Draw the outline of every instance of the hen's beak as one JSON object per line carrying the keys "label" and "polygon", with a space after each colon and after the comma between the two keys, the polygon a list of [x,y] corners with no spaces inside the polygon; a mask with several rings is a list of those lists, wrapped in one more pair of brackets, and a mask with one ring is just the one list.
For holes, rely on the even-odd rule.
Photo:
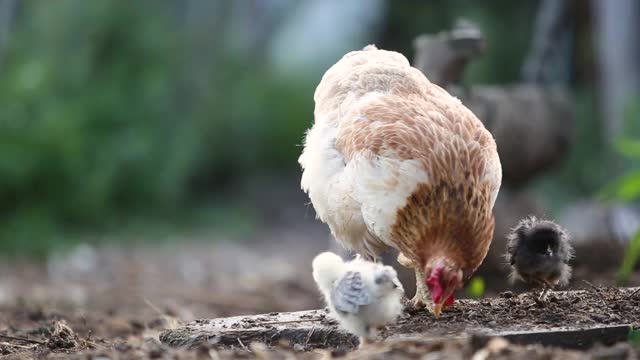
{"label": "hen's beak", "polygon": [[440,316],[444,303],[439,303],[441,304],[434,304],[434,306],[433,311],[435,316],[438,317]]}

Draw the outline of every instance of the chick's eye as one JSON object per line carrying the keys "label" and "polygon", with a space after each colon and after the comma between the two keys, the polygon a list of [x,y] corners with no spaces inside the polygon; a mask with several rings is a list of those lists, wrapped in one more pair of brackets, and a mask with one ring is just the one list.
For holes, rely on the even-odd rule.
{"label": "chick's eye", "polygon": [[393,283],[392,286],[394,289],[399,287],[398,286],[396,283],[395,283]]}

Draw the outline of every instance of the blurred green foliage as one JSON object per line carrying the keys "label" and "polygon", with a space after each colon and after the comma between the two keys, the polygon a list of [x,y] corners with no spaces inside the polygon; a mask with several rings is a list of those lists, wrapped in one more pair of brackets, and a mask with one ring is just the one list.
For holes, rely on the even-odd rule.
{"label": "blurred green foliage", "polygon": [[[634,138],[640,133],[637,127],[640,116],[640,109],[634,101],[627,111],[627,117],[625,125],[625,135],[614,143],[614,151],[622,157],[622,162],[627,170],[623,174],[603,188],[600,193],[600,198],[605,201],[617,201],[630,203],[637,202],[640,198],[640,138]],[[627,283],[630,277],[640,260],[640,229],[629,241],[623,259],[617,274],[618,281],[623,284]]]}
{"label": "blurred green foliage", "polygon": [[[200,2],[212,8],[193,25],[181,12],[186,2],[166,0],[105,1],[101,2],[74,0],[45,1],[22,2],[0,63],[0,153],[0,252],[44,253],[52,247],[74,241],[74,236],[112,231],[139,232],[146,227],[162,231],[179,224],[209,223],[215,226],[244,227],[255,215],[249,207],[233,206],[234,199],[229,190],[241,195],[243,183],[263,173],[298,174],[297,158],[305,129],[311,124],[313,113],[313,91],[324,69],[309,68],[304,71],[276,71],[268,56],[269,36],[259,36],[257,44],[239,41],[252,32],[251,24],[233,21],[242,2]],[[368,42],[412,56],[411,42],[417,34],[436,32],[449,27],[458,16],[464,16],[478,23],[487,37],[488,52],[472,63],[465,80],[472,83],[508,83],[520,80],[520,70],[529,45],[538,1],[517,2],[500,0],[487,4],[465,0],[423,2],[389,1],[382,26],[372,30]],[[609,179],[602,164],[611,165],[596,117],[594,91],[580,83],[575,88],[579,122],[571,157],[551,181],[545,198],[566,204],[571,198],[591,194]],[[283,18],[297,14],[283,6]],[[626,143],[627,151],[637,151],[636,145]],[[590,58],[589,54],[575,54],[578,59]]]}
{"label": "blurred green foliage", "polygon": [[[640,167],[632,167],[629,171],[606,187],[603,192],[605,199],[627,202],[633,202],[640,199]],[[617,273],[618,280],[622,283],[626,283],[629,279],[640,259],[640,230],[630,240],[624,255],[623,261]],[[636,165],[640,164],[640,141],[633,139],[623,138],[616,142],[616,148],[618,152],[635,162]]]}
{"label": "blurred green foliage", "polygon": [[211,59],[210,79],[202,79],[207,86],[195,94],[187,83],[192,68],[184,34],[176,31],[175,21],[161,8],[147,9],[144,2],[90,2],[65,0],[57,2],[30,2],[22,5],[20,19],[11,36],[10,46],[0,69],[0,97],[4,104],[0,112],[0,234],[2,250],[23,252],[43,252],[66,236],[68,231],[103,230],[121,226],[126,219],[141,213],[151,216],[180,216],[204,198],[217,195],[232,181],[244,175],[295,163],[296,146],[311,118],[312,100],[310,82],[300,78],[286,78],[272,74],[263,66],[257,66],[246,57],[225,50]]}
{"label": "blurred green foliage", "polygon": [[486,287],[485,281],[483,277],[479,276],[474,276],[469,282],[466,288],[466,293],[468,297],[473,298],[480,298],[484,295]]}
{"label": "blurred green foliage", "polygon": [[634,345],[640,345],[640,329],[639,329],[632,327],[631,327],[629,331],[628,338],[628,342],[629,342]]}
{"label": "blurred green foliage", "polygon": [[[222,210],[212,213],[193,209],[228,209],[223,193],[248,178],[261,173],[297,171],[297,160],[304,131],[312,121],[313,91],[319,79],[300,72],[275,72],[264,55],[265,43],[256,50],[237,44],[243,34],[225,34],[238,26],[232,23],[234,7],[222,1],[206,20],[212,24],[197,33],[176,14],[181,2],[160,1],[157,7],[149,1],[97,2],[65,0],[22,2],[0,69],[0,97],[5,105],[0,111],[0,250],[7,252],[45,253],[50,247],[73,241],[71,234],[110,231],[145,223],[144,218],[169,219],[178,224],[181,217],[231,225],[239,221],[214,219],[228,216],[252,216],[245,211]],[[532,4],[524,6],[507,1],[490,9],[463,1],[418,4],[396,3],[389,7],[388,25],[375,42],[411,55],[410,42],[417,33],[438,31],[449,26],[459,14],[481,22],[494,40],[489,57],[482,59],[471,77],[488,81],[507,81],[516,77],[528,36]],[[514,36],[504,36],[501,29],[508,27]],[[152,227],[165,229],[155,219]],[[490,71],[498,66],[505,71]]]}
{"label": "blurred green foliage", "polygon": [[630,241],[625,252],[622,264],[621,264],[617,274],[617,278],[620,283],[625,284],[629,281],[630,277],[634,270],[640,259],[640,230],[635,235]]}

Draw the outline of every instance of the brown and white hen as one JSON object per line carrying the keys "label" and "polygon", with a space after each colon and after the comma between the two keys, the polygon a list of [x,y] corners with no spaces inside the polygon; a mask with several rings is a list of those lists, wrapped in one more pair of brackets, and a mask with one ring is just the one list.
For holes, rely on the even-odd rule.
{"label": "brown and white hen", "polygon": [[319,219],[328,224],[334,237],[343,245],[369,259],[376,259],[388,246],[400,250],[399,260],[403,265],[415,268],[418,288],[414,302],[416,306],[428,303],[427,286],[430,292],[434,314],[439,315],[442,308],[453,303],[453,294],[478,267],[486,256],[494,231],[493,207],[501,184],[502,174],[500,162],[493,137],[470,110],[440,87],[432,83],[402,55],[396,52],[380,50],[370,44],[362,50],[348,53],[325,73],[315,93],[315,123],[307,133],[304,150],[299,160],[303,170],[301,186],[308,194]]}

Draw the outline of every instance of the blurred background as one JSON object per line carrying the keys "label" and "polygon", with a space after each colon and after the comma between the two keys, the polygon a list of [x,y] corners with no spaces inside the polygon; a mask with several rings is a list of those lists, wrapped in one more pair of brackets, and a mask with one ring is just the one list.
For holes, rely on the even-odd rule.
{"label": "blurred background", "polygon": [[[505,172],[505,183],[495,209],[499,224],[491,254],[467,296],[480,296],[508,288],[501,259],[504,233],[522,216],[532,213],[556,219],[573,233],[578,251],[575,287],[581,279],[609,284],[640,284],[633,270],[640,251],[638,200],[640,189],[640,3],[633,0],[603,1],[529,1],[252,0],[234,1],[184,0],[88,1],[77,0],[39,1],[0,0],[0,258],[0,303],[101,309],[145,308],[147,299],[181,320],[275,310],[294,310],[320,306],[310,275],[310,258],[333,244],[327,227],[317,221],[306,196],[299,188],[300,170],[297,163],[304,132],[313,122],[313,92],[323,73],[345,53],[373,43],[381,48],[398,51],[470,106],[496,137]],[[455,79],[439,78],[443,64],[463,59]]]}

